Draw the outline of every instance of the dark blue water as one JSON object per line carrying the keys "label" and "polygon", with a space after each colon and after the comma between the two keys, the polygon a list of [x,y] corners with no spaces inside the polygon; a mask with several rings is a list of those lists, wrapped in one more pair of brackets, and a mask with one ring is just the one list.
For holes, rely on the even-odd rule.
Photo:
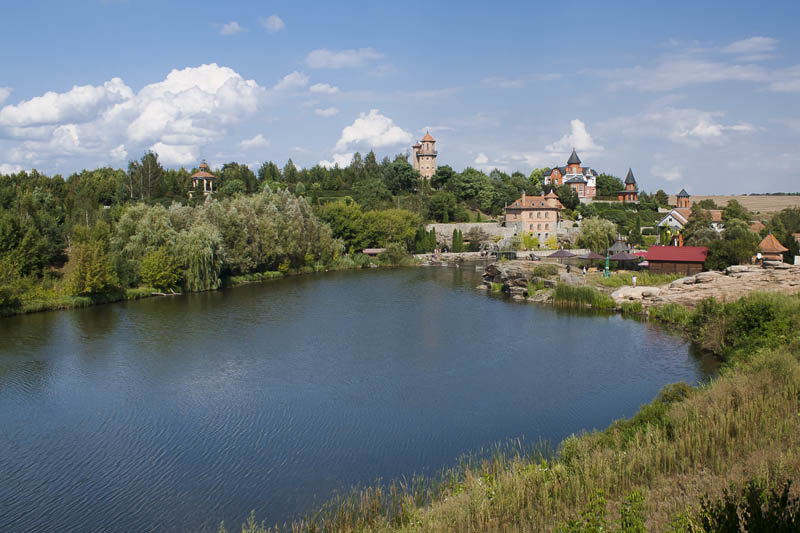
{"label": "dark blue water", "polygon": [[476,290],[480,274],[468,269],[421,268],[404,270],[336,273],[296,278],[223,291],[0,319],[0,531],[214,531],[221,520],[236,527],[252,509],[268,523],[282,522],[354,484],[434,471],[456,463],[460,454],[518,437],[556,441],[579,430],[606,427],[613,419],[631,415],[669,382],[703,380],[712,369],[690,354],[686,342],[657,328],[615,316],[581,316],[527,304],[515,304]]}

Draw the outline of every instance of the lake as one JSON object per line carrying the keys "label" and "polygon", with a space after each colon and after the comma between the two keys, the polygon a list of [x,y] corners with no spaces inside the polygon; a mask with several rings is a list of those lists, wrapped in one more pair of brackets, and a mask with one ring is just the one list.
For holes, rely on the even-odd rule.
{"label": "lake", "polygon": [[336,490],[417,473],[429,474],[456,463],[462,454],[516,438],[557,442],[571,433],[605,427],[616,418],[632,415],[667,383],[684,380],[696,384],[715,371],[714,362],[694,355],[685,340],[656,327],[615,315],[599,316],[519,303],[475,289],[481,274],[473,268],[450,267],[326,273],[203,293],[0,319],[0,531],[215,531],[221,519],[234,531],[253,508],[268,524],[287,520],[326,500]]}

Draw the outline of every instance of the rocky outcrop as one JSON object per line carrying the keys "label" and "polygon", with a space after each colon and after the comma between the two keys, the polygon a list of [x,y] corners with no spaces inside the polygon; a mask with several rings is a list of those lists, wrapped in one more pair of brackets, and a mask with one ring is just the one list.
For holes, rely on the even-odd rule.
{"label": "rocky outcrop", "polygon": [[664,287],[623,287],[614,291],[612,296],[618,304],[624,301],[641,301],[644,306],[674,303],[692,307],[705,298],[712,297],[719,301],[734,301],[752,291],[772,291],[790,294],[800,292],[800,267],[781,263],[772,264],[766,261],[764,267],[756,265],[737,265],[729,267],[723,272],[709,271],[679,279]]}
{"label": "rocky outcrop", "polygon": [[492,263],[486,266],[483,276],[485,285],[489,286],[493,283],[501,283],[503,286],[503,291],[515,296],[527,294],[527,287],[529,281],[535,284],[541,283],[546,288],[552,288],[556,286],[556,280],[547,279],[534,276],[532,269],[536,264],[525,261],[509,261],[505,262]]}

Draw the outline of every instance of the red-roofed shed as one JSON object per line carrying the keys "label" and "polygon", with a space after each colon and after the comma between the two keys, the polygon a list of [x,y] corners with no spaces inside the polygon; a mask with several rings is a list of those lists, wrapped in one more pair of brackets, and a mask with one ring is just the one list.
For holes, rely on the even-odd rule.
{"label": "red-roofed shed", "polygon": [[649,266],[649,271],[654,273],[677,274],[692,275],[703,271],[703,266],[707,256],[708,248],[687,246],[680,247],[666,246],[651,246],[648,250],[646,256]]}

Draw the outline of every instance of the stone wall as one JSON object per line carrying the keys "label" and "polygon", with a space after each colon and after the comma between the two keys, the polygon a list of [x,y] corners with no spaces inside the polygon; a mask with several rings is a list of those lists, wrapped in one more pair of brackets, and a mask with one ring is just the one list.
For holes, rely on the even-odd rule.
{"label": "stone wall", "polygon": [[516,232],[515,228],[507,228],[498,223],[490,222],[483,223],[479,222],[473,223],[440,223],[428,224],[425,230],[429,232],[433,227],[437,236],[437,242],[444,243],[448,246],[452,246],[452,234],[455,229],[460,230],[465,237],[471,229],[476,228],[488,235],[490,240],[494,237],[498,235],[503,239],[513,237]]}

